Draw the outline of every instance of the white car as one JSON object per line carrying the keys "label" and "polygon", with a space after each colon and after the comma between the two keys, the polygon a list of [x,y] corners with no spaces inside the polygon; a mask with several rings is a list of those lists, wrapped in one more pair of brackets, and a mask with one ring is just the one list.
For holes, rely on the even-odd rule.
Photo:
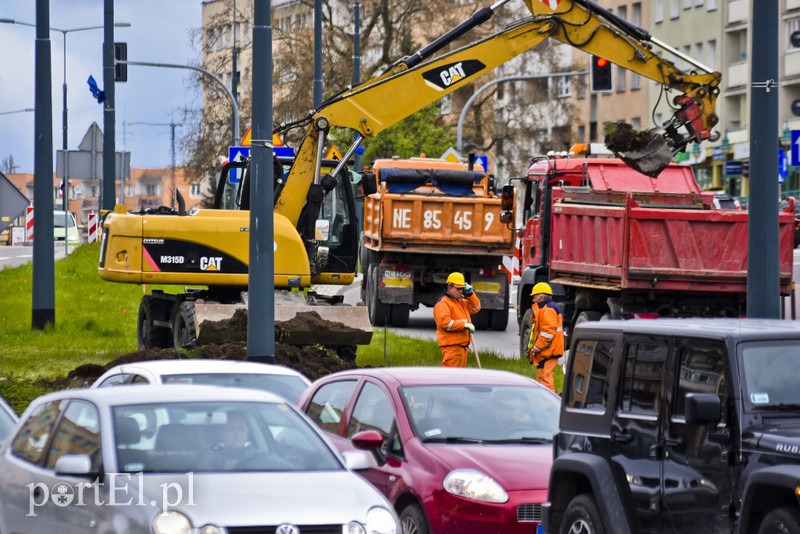
{"label": "white car", "polygon": [[17,421],[17,416],[13,409],[7,404],[5,400],[0,397],[0,442],[5,439]]}
{"label": "white car", "polygon": [[364,469],[370,462],[363,450],[340,455],[295,406],[274,394],[236,388],[166,385],[153,386],[66,390],[42,396],[31,403],[0,450],[0,531],[20,533],[79,533],[234,534],[239,532],[397,534],[400,522],[388,501],[353,469]]}
{"label": "white car", "polygon": [[66,212],[66,219],[64,210],[54,210],[53,227],[54,225],[54,241],[61,243],[65,240],[65,234],[69,245],[73,246],[77,246],[81,244],[81,239],[79,234],[75,217],[71,212]]}
{"label": "white car", "polygon": [[275,393],[294,403],[310,383],[309,379],[296,370],[280,365],[228,360],[190,359],[172,359],[147,361],[118,365],[108,370],[93,383],[92,388],[102,388],[111,386],[149,384],[199,384],[257,389]]}

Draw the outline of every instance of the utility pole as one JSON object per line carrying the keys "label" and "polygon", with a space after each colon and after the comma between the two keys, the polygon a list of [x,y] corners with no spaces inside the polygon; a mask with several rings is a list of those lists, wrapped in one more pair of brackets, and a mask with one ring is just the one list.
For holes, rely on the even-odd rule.
{"label": "utility pole", "polygon": [[[236,0],[233,0],[233,16],[232,37],[233,41],[231,63],[232,63],[231,92],[234,104],[238,106],[237,90],[238,90],[237,46],[236,35]],[[232,126],[233,142],[233,146],[237,146],[240,141],[238,138],[239,124],[235,122]],[[238,121],[238,116],[234,115],[233,121]]]}
{"label": "utility pole", "polygon": [[170,203],[170,207],[174,209],[175,205],[177,185],[176,184],[176,135],[175,131],[176,127],[180,127],[184,124],[172,122],[168,123],[144,122],[128,122],[128,126],[138,125],[170,127],[171,137],[171,182]]}

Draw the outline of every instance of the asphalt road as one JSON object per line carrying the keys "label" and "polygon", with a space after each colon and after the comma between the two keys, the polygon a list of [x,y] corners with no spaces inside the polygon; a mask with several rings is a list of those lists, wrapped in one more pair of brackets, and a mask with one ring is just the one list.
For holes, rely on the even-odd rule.
{"label": "asphalt road", "polygon": [[[2,246],[0,249],[0,270],[5,268],[18,266],[32,261],[33,255],[33,246]],[[62,243],[55,245],[55,259],[57,260],[64,257],[64,247]]]}

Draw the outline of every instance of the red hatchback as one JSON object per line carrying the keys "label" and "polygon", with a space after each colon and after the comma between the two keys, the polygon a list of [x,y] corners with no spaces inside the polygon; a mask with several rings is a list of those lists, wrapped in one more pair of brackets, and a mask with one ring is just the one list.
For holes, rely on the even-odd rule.
{"label": "red hatchback", "polygon": [[386,495],[400,515],[403,534],[535,533],[541,517],[541,505],[546,501],[549,473],[552,461],[552,437],[558,430],[560,398],[529,378],[511,372],[468,368],[408,367],[404,368],[367,368],[336,373],[317,380],[306,391],[299,401],[301,409],[325,431],[339,450],[368,449],[373,451],[371,468],[360,473]]}

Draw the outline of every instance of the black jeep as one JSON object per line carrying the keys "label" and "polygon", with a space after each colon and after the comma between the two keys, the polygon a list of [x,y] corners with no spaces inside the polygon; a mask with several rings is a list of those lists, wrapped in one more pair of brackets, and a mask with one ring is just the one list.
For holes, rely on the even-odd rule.
{"label": "black jeep", "polygon": [[599,534],[604,533],[800,533],[800,322],[746,319],[659,319],[583,323],[575,329],[564,384],[559,433],[555,436],[553,465],[542,525],[547,533]]}

